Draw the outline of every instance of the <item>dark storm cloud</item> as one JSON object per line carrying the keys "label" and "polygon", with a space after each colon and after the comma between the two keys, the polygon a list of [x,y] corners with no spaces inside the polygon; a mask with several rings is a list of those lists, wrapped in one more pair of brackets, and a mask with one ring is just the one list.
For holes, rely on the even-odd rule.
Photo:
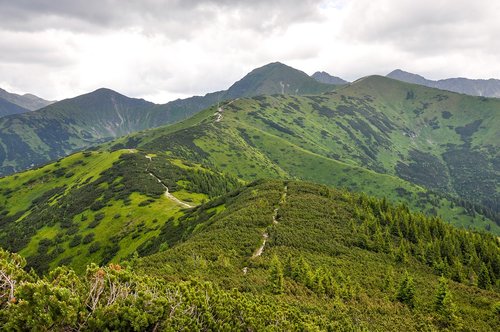
{"label": "dark storm cloud", "polygon": [[319,20],[318,4],[324,1],[314,0],[277,0],[273,1],[259,0],[250,1],[238,0],[234,1],[228,0],[164,0],[133,0],[129,1],[117,0],[85,0],[65,1],[43,0],[0,0],[0,25],[2,29],[17,31],[29,31],[49,29],[90,32],[91,30],[125,28],[139,26],[147,33],[169,33],[183,37],[190,32],[200,29],[205,25],[222,17],[228,17],[240,28],[256,30],[263,32],[293,23],[310,20]]}

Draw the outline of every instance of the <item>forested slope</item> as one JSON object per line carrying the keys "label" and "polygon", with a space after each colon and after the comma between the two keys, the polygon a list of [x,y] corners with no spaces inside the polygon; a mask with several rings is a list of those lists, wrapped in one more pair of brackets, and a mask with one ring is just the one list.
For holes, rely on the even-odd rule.
{"label": "forested slope", "polygon": [[[11,295],[7,282],[3,285],[0,318],[4,328],[19,326],[50,326],[54,329],[124,329],[145,330],[157,328],[219,329],[324,330],[361,330],[408,331],[441,329],[494,331],[498,325],[499,279],[499,242],[494,236],[457,230],[438,219],[410,213],[406,206],[393,206],[385,201],[309,183],[292,181],[259,181],[193,209],[161,235],[161,242],[169,245],[154,255],[104,267],[90,266],[85,274],[79,277],[66,268],[58,268],[42,279],[25,273],[20,269],[22,258],[2,252],[0,263],[9,278],[18,281]],[[264,233],[268,235],[261,254],[254,254],[262,247]]]}

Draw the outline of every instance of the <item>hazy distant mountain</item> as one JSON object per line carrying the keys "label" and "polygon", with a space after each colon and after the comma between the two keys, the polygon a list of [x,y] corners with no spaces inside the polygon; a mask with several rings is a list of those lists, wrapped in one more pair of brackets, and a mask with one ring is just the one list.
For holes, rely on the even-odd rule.
{"label": "hazy distant mountain", "polygon": [[405,82],[423,85],[429,87],[477,96],[494,97],[500,97],[500,80],[494,79],[490,79],[486,80],[482,79],[452,78],[439,80],[437,81],[429,80],[419,75],[407,72],[397,69],[388,74],[387,77]]}
{"label": "hazy distant mountain", "polygon": [[346,81],[339,77],[333,76],[328,73],[323,71],[319,73],[319,71],[314,73],[311,77],[315,79],[316,81],[327,84],[338,85],[343,85],[348,83],[350,83]]}
{"label": "hazy distant mountain", "polygon": [[[1,98],[11,103],[19,106],[30,111],[36,110],[45,107],[55,102],[53,101],[48,101],[36,96],[32,94],[27,94],[21,95],[13,93],[10,93],[0,88],[0,98]],[[10,114],[15,114],[14,112]]]}
{"label": "hazy distant mountain", "polygon": [[17,114],[28,112],[29,112],[29,110],[18,105],[10,102],[2,98],[0,98],[0,117],[3,117],[8,115]]}

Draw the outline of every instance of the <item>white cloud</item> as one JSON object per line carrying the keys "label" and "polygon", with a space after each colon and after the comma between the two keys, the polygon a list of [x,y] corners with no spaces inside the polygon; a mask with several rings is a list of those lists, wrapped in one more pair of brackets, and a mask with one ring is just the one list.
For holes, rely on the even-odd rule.
{"label": "white cloud", "polygon": [[41,0],[0,0],[0,84],[17,92],[31,92],[48,99],[60,99],[77,95],[105,86],[134,97],[141,97],[158,102],[225,89],[253,68],[274,61],[282,61],[310,74],[317,70],[324,70],[350,80],[369,74],[385,74],[396,67],[416,72],[432,78],[463,76],[488,78],[493,76],[500,77],[500,64],[496,59],[500,46],[495,34],[500,28],[496,15],[500,5],[494,0],[465,1],[461,0],[397,0],[276,0],[272,2],[265,0],[248,1],[240,0],[147,0],[143,1],[93,0],[63,1]]}

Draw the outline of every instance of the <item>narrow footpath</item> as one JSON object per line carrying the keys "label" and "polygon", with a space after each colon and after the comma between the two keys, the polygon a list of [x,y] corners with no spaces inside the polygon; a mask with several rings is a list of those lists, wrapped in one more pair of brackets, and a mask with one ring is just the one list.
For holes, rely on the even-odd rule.
{"label": "narrow footpath", "polygon": [[[285,185],[283,192],[277,207],[274,209],[272,219],[273,224],[275,225],[279,223],[277,219],[279,208],[286,202],[287,194],[288,187]],[[252,259],[256,258],[262,255],[263,252],[265,248],[268,239],[269,237],[268,230],[266,227],[266,229],[262,235],[263,241],[263,242],[260,247],[256,250],[252,256]],[[246,274],[248,271],[248,267],[244,267],[243,270],[243,274]]]}
{"label": "narrow footpath", "polygon": [[[193,206],[187,203],[180,200],[174,196],[170,193],[168,188],[163,182],[163,181],[151,172],[149,170],[149,165],[146,170],[149,174],[151,176],[155,178],[165,189],[165,194],[164,192],[165,197],[166,197],[177,204],[187,208],[192,208]],[[152,160],[152,157],[147,155],[145,156],[148,160],[149,159],[150,164]]]}
{"label": "narrow footpath", "polygon": [[[216,122],[220,122],[222,120],[223,116],[223,110],[224,112],[223,106],[217,106],[219,107],[218,108],[216,112],[214,113],[215,119],[214,121]],[[231,104],[239,99],[240,98],[235,98],[237,99],[232,100],[226,104],[224,106],[232,105]]]}

